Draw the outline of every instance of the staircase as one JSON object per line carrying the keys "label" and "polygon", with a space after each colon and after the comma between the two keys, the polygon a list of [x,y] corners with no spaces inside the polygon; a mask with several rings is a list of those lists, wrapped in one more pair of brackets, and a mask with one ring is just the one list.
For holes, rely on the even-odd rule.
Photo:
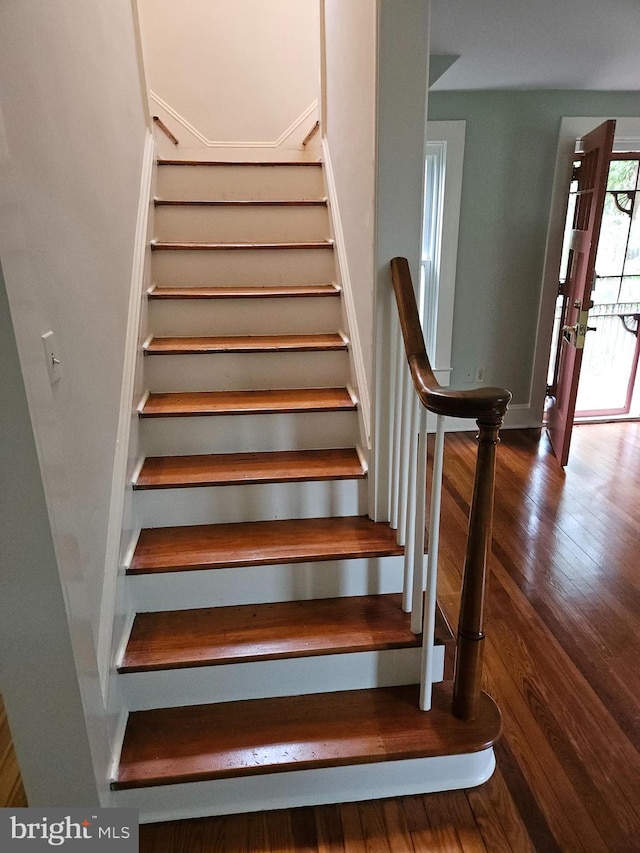
{"label": "staircase", "polygon": [[[136,807],[147,821],[360,799],[467,786],[484,781],[494,768],[491,745],[500,731],[499,713],[486,696],[473,723],[452,717],[450,682],[437,684],[431,712],[418,709],[421,638],[414,635],[401,605],[402,551],[390,526],[368,519],[366,455],[360,444],[357,392],[350,379],[349,340],[338,287],[321,163],[225,164],[161,161],[158,167],[152,288],[148,295],[150,337],[145,344],[145,397],[138,408],[144,457],[133,488],[141,529],[128,570],[128,586],[136,616],[117,670],[129,717],[118,769],[112,784],[112,805]],[[453,651],[451,632],[440,615],[436,632],[435,681],[450,677]]]}

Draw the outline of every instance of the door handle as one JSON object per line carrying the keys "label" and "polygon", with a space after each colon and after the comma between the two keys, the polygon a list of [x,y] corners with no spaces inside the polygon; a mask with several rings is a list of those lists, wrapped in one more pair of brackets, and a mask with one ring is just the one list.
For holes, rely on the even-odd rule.
{"label": "door handle", "polygon": [[572,343],[570,336],[573,334],[576,337],[573,343],[576,349],[583,349],[587,331],[597,331],[597,327],[592,327],[587,325],[588,315],[588,311],[580,311],[580,315],[579,322],[573,325],[562,325],[562,331],[567,342]]}

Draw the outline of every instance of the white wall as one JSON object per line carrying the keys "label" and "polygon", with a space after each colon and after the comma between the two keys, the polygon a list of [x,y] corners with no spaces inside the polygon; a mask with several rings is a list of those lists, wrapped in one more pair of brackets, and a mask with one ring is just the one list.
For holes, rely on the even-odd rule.
{"label": "white wall", "polygon": [[375,486],[372,509],[378,521],[388,518],[386,477],[389,469],[388,403],[390,392],[390,312],[396,310],[393,302],[389,263],[394,256],[402,256],[408,259],[414,283],[417,287],[421,242],[424,190],[423,186],[429,55],[429,27],[430,3],[426,0],[378,0],[378,57],[376,228],[375,259],[376,289],[376,347],[374,373],[374,473],[371,479]]}
{"label": "white wall", "polygon": [[179,148],[171,149],[179,157],[183,151],[212,148],[218,156],[251,146],[262,147],[266,150],[297,147],[316,120],[319,79],[318,0],[180,0],[138,0],[146,73],[152,113],[160,116],[180,140]]}
{"label": "white wall", "polygon": [[344,257],[341,272],[353,306],[349,328],[362,361],[362,375],[358,377],[360,394],[366,406],[369,398],[373,369],[374,218],[376,89],[376,4],[370,0],[324,0],[324,128],[327,165],[330,169],[335,188],[341,233],[338,237],[344,243]]}
{"label": "white wall", "polygon": [[[1,620],[3,633],[18,623],[28,627],[29,643],[4,636],[3,649],[11,648],[11,666],[4,669],[2,685],[31,804],[78,805],[74,794],[85,791],[83,802],[95,802],[97,788],[86,779],[87,755],[61,763],[58,746],[75,742],[86,751],[86,737],[79,728],[78,694],[69,685],[69,648],[73,649],[94,763],[104,783],[111,751],[96,665],[111,487],[119,411],[124,348],[146,118],[137,67],[130,0],[33,0],[1,3],[0,14],[0,254],[48,512],[50,531],[39,506],[37,483],[32,482],[33,510],[11,514],[2,524],[10,524],[15,541],[41,536],[43,559],[32,559],[28,549],[14,551],[11,565],[3,566],[14,589],[24,589],[24,597],[12,597],[11,621]],[[41,338],[48,330],[55,331],[63,378],[50,386]],[[18,400],[21,385],[15,364],[9,366],[10,388]],[[62,607],[55,591],[59,584],[69,624],[62,624]],[[67,652],[56,655],[55,649],[66,644]]]}

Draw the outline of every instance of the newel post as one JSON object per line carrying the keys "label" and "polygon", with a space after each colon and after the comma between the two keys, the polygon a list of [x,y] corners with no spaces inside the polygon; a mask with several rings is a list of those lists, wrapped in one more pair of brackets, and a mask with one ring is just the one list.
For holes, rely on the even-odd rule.
{"label": "newel post", "polygon": [[453,695],[452,712],[456,717],[466,720],[474,719],[480,693],[484,639],[483,618],[488,555],[491,548],[496,446],[499,441],[498,433],[503,418],[493,415],[477,421],[479,429],[476,471],[469,520],[469,527],[458,626],[457,651]]}

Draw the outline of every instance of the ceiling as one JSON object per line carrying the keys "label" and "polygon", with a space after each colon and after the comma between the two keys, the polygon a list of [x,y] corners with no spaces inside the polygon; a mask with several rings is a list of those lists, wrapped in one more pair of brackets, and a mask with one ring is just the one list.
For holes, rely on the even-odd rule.
{"label": "ceiling", "polygon": [[449,65],[433,85],[433,90],[490,89],[533,89],[640,90],[640,0],[497,0],[435,0],[432,4],[431,33],[431,51],[434,58],[434,76]]}

